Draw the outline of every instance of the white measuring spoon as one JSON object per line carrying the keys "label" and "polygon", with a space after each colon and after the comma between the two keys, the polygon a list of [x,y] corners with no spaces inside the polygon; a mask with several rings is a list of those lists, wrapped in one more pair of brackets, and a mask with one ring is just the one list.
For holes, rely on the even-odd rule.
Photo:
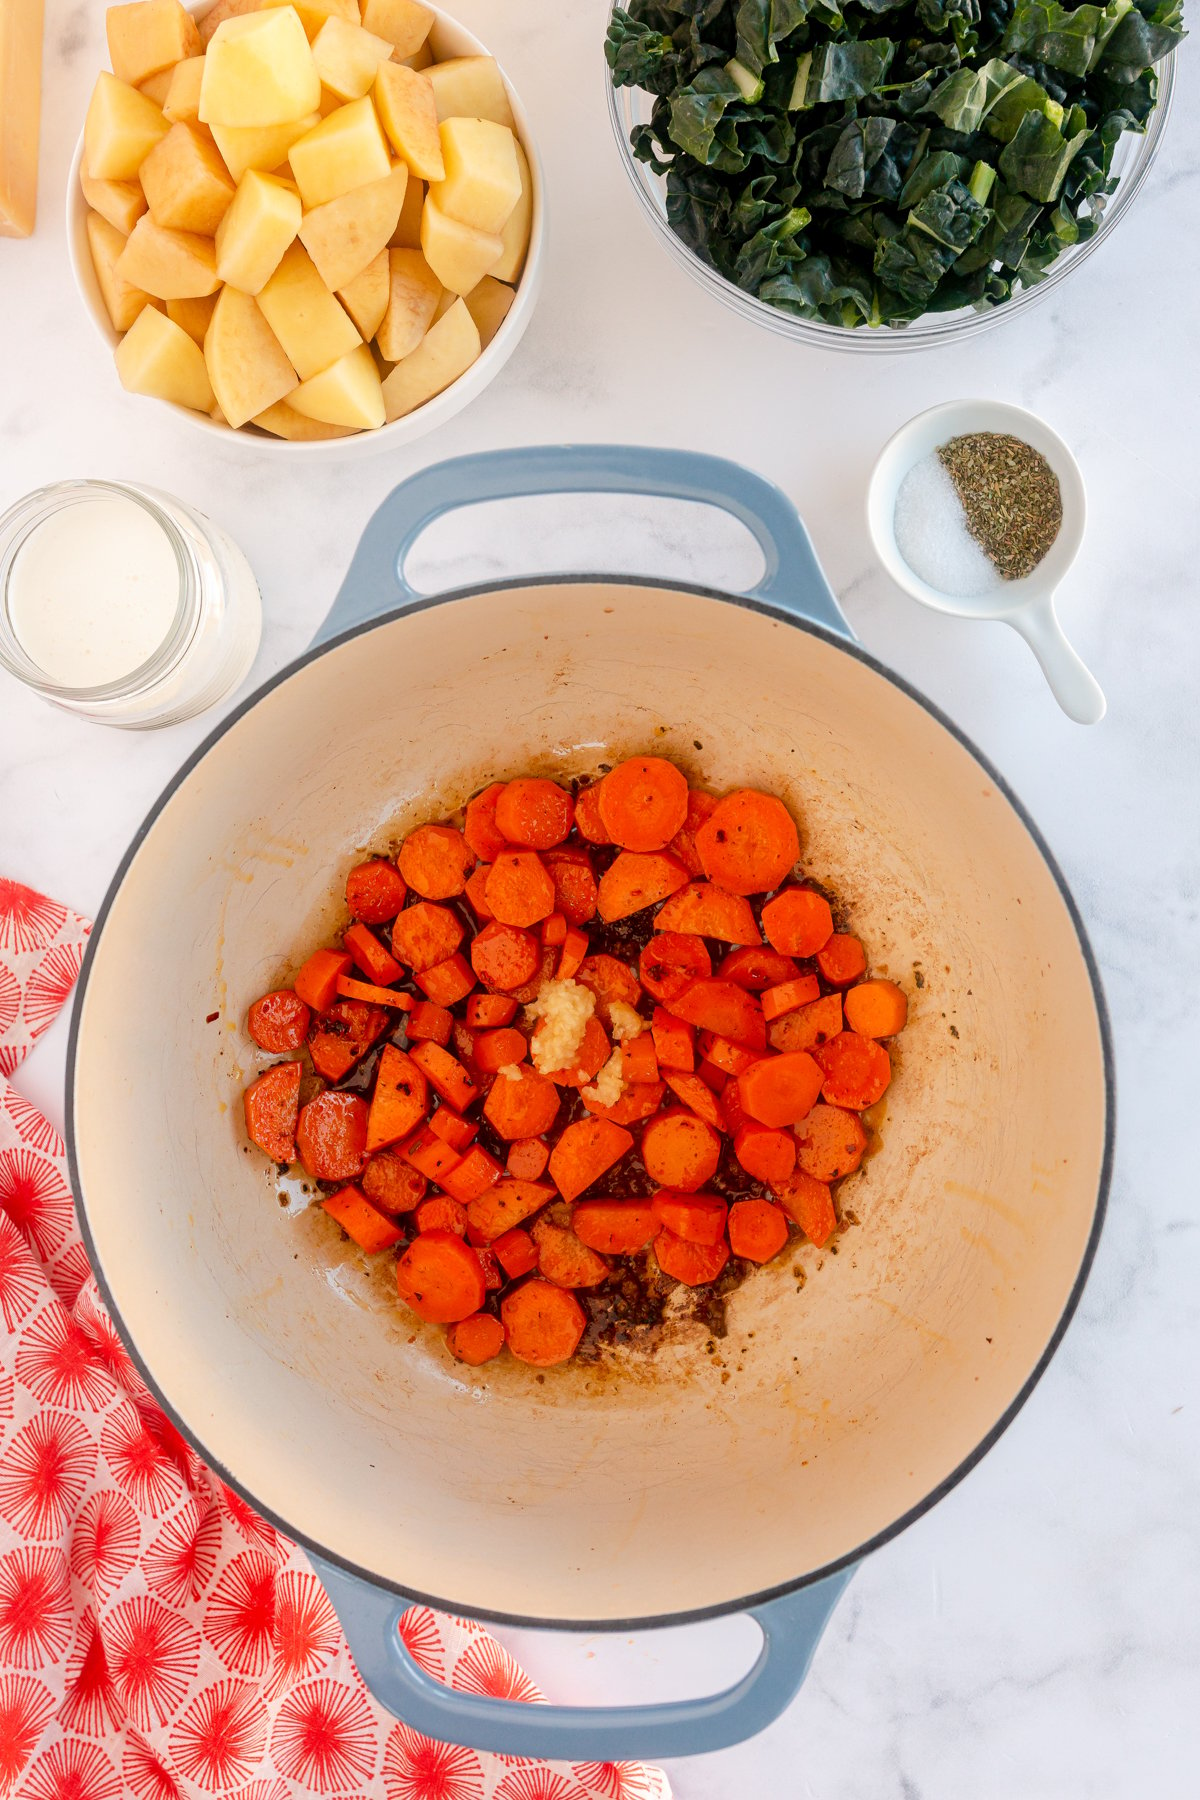
{"label": "white measuring spoon", "polygon": [[[1054,593],[1080,550],[1086,519],[1086,496],[1080,469],[1066,444],[1037,416],[1013,405],[987,400],[966,400],[939,405],[914,417],[887,442],[875,465],[868,490],[868,524],[876,552],[893,581],[921,604],[952,616],[999,621],[1010,625],[1030,646],[1061,709],[1076,722],[1093,725],[1103,717],[1107,706],[1102,690],[1064,635],[1055,612]],[[947,594],[927,584],[913,571],[897,547],[894,519],[898,490],[912,467],[953,437],[981,432],[1006,433],[1021,439],[1043,455],[1059,481],[1064,516],[1057,538],[1037,568],[1021,580],[1003,581],[981,595],[966,597]]]}

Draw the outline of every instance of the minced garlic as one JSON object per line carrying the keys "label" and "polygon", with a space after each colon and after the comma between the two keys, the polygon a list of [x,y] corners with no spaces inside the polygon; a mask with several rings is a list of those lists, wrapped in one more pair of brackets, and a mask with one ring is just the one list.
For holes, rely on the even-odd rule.
{"label": "minced garlic", "polygon": [[499,1076],[509,1080],[522,1080],[522,1072],[520,1066],[516,1064],[502,1065],[497,1072]]}
{"label": "minced garlic", "polygon": [[639,1036],[646,1027],[646,1022],[633,1006],[621,1000],[614,1000],[609,1003],[609,1012],[612,1038],[619,1043]]}
{"label": "minced garlic", "polygon": [[570,978],[550,980],[542,986],[536,998],[527,1009],[527,1016],[541,1021],[541,1028],[531,1039],[531,1058],[536,1069],[544,1075],[571,1068],[580,1052],[588,1023],[595,1011],[595,995],[587,988]]}
{"label": "minced garlic", "polygon": [[584,1099],[603,1106],[612,1106],[620,1099],[625,1087],[623,1068],[623,1052],[617,1047],[599,1072],[595,1082],[581,1090]]}

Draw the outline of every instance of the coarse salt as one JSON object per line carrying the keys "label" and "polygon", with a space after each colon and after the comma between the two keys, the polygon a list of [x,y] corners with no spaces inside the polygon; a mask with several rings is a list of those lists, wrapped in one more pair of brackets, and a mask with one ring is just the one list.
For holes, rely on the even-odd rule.
{"label": "coarse salt", "polygon": [[964,509],[953,481],[935,450],[912,466],[898,488],[894,516],[896,547],[915,575],[931,587],[949,596],[967,598],[980,596],[1001,585],[1000,573],[968,529]]}

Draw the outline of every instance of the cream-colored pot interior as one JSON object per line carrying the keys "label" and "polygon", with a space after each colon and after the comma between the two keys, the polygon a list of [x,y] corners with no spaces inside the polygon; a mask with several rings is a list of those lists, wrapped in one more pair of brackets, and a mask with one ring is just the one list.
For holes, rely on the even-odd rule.
{"label": "cream-colored pot interior", "polygon": [[[647,1618],[720,1606],[791,1582],[853,1553],[929,1498],[987,1439],[1038,1368],[1077,1284],[1095,1222],[1107,1134],[1104,1048],[1096,1000],[1069,907],[1026,825],[977,760],[928,711],[885,676],[822,637],[740,604],[659,587],[578,582],[514,588],[451,600],[380,624],[294,670],[241,715],[176,786],[135,851],[102,924],[77,1023],[73,1118],[79,1185],[97,1264],[127,1336],[185,1430],[257,1503],[315,1544],[373,1576],[463,1608],[558,1621]],[[483,782],[532,768],[567,775],[647,747],[674,758],[711,787],[754,784],[784,794],[800,819],[806,864],[839,893],[873,960],[909,990],[912,1022],[898,1045],[878,1151],[841,1193],[855,1220],[828,1252],[806,1247],[753,1275],[731,1302],[729,1335],[710,1354],[697,1327],[650,1359],[537,1373],[506,1359],[476,1372],[459,1366],[395,1298],[389,1257],[369,1264],[321,1212],[281,1203],[272,1170],[244,1144],[239,1094],[261,1062],[241,1028],[250,999],[284,980],[336,922],[335,897],[352,862],[423,818],[452,810]]]}

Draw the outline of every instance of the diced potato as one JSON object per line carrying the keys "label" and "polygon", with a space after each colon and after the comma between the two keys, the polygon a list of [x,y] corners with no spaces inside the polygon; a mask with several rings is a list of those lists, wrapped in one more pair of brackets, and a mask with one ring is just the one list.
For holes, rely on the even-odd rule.
{"label": "diced potato", "polygon": [[171,70],[169,86],[163,105],[164,116],[173,123],[199,123],[199,100],[204,67],[204,56],[194,56],[181,61]]}
{"label": "diced potato", "polygon": [[410,176],[406,189],[404,200],[396,228],[390,241],[391,247],[419,248],[421,239],[421,220],[426,190],[423,182]]}
{"label": "diced potato", "polygon": [[353,280],[338,290],[338,296],[354,321],[364,341],[370,342],[374,337],[387,311],[390,292],[390,270],[388,249],[384,248]]}
{"label": "diced potato", "polygon": [[380,352],[388,362],[398,362],[415,350],[432,323],[443,292],[442,285],[429,267],[420,251],[395,249],[389,252],[389,297],[387,311],[376,334]]}
{"label": "diced potato", "polygon": [[264,0],[216,0],[216,4],[199,22],[198,28],[203,46],[207,46],[218,28],[227,19],[262,10],[264,5]]}
{"label": "diced potato", "polygon": [[316,441],[334,439],[353,434],[353,428],[325,424],[296,412],[286,401],[275,403],[253,418],[251,423],[275,436],[292,441]]}
{"label": "diced potato", "polygon": [[160,71],[137,84],[139,92],[162,109],[167,93],[169,92],[172,70],[168,69]]}
{"label": "diced potato", "polygon": [[443,181],[430,183],[430,196],[442,212],[480,232],[498,236],[521,197],[521,175],[516,156],[514,135],[509,129],[482,118],[452,118],[440,123],[440,136],[446,173]]}
{"label": "diced potato", "polygon": [[119,79],[135,86],[182,59],[199,53],[201,49],[200,35],[195,21],[178,0],[133,0],[132,4],[109,6],[106,15],[106,29],[109,57],[113,72]]}
{"label": "diced potato", "polygon": [[399,64],[417,71],[426,70],[434,60],[428,40],[412,55],[397,59]]}
{"label": "diced potato", "polygon": [[443,285],[457,294],[469,293],[498,261],[504,249],[500,236],[481,232],[450,217],[441,211],[430,191],[423,207],[421,227],[421,248],[428,263]]}
{"label": "diced potato", "polygon": [[87,204],[126,237],[137,220],[148,208],[142,188],[137,180],[117,182],[92,179],[85,162],[80,168],[80,183],[82,192]]}
{"label": "diced potato", "polygon": [[145,307],[117,348],[114,358],[122,385],[130,392],[158,398],[201,412],[208,412],[215,400],[201,349],[181,327],[152,307]]}
{"label": "diced potato", "polygon": [[528,161],[519,141],[515,136],[513,140],[521,179],[521,195],[500,234],[504,247],[502,256],[491,272],[500,282],[516,282],[520,277],[529,243],[532,217],[532,179]]}
{"label": "diced potato", "polygon": [[325,21],[313,40],[312,52],[323,87],[344,100],[359,99],[371,91],[379,65],[388,62],[393,48],[389,42],[339,18],[330,18]]}
{"label": "diced potato", "polygon": [[306,35],[292,6],[227,19],[217,30],[206,51],[198,115],[204,123],[243,127],[284,124],[316,109],[320,99],[320,82]]}
{"label": "diced potato", "polygon": [[287,398],[295,411],[324,423],[360,429],[378,429],[386,420],[379,374],[368,348],[361,342],[322,372],[302,383]]}
{"label": "diced potato", "polygon": [[144,308],[154,304],[150,295],[122,277],[116,267],[125,247],[126,239],[118,229],[95,211],[88,213],[86,228],[93,265],[101,295],[113,326],[119,332],[127,331]]}
{"label": "diced potato", "polygon": [[195,297],[213,293],[219,285],[215,264],[215,249],[211,237],[160,227],[148,213],[137,222],[126,243],[117,266],[117,272],[126,280],[160,299]]}
{"label": "diced potato", "polygon": [[424,46],[435,17],[432,9],[416,0],[362,0],[362,24],[366,29],[388,39],[393,46],[397,57],[404,58],[414,54]]}
{"label": "diced potato", "polygon": [[84,128],[85,158],[92,177],[99,180],[128,181],[135,177],[141,164],[159,140],[165,137],[170,127],[161,110],[135,89],[104,70],[98,77],[89,105]]}
{"label": "diced potato", "polygon": [[214,295],[198,297],[172,298],[166,302],[166,316],[188,333],[202,348],[218,295]]}
{"label": "diced potato", "polygon": [[358,0],[258,0],[263,9],[287,5],[293,5],[310,40],[314,38],[328,18],[339,18],[356,26],[361,22]]}
{"label": "diced potato", "polygon": [[299,196],[288,182],[253,169],[244,174],[233,202],[216,232],[216,271],[221,280],[251,295],[257,295],[274,273],[301,226],[302,210]]}
{"label": "diced potato", "polygon": [[439,121],[452,117],[482,118],[515,130],[515,121],[501,74],[495,59],[487,56],[464,56],[432,64],[428,73],[434,89]]}
{"label": "diced potato", "polygon": [[147,157],[140,170],[140,180],[153,219],[161,227],[213,236],[232,201],[236,189],[214,144],[194,126],[177,122]]}
{"label": "diced potato", "polygon": [[285,162],[293,144],[320,122],[320,115],[315,110],[295,121],[280,125],[264,127],[229,127],[218,125],[212,127],[212,134],[228,170],[237,183],[249,168],[265,171],[276,170]]}
{"label": "diced potato", "polygon": [[361,343],[355,324],[323,282],[302,244],[293,243],[258,298],[259,307],[302,381],[308,381]]}
{"label": "diced potato", "polygon": [[464,301],[460,299],[432,326],[416,349],[392,370],[383,385],[383,395],[388,422],[401,418],[441,392],[462,375],[479,356],[481,348],[480,334]]}
{"label": "diced potato", "polygon": [[444,316],[461,296],[451,290],[442,288],[441,295],[434,313],[434,323]]}
{"label": "diced potato", "polygon": [[515,295],[513,288],[490,276],[485,276],[478,286],[464,297],[465,303],[478,329],[483,350],[492,341],[511,308]]}
{"label": "diced potato", "polygon": [[446,173],[443,156],[433,89],[428,77],[396,63],[384,63],[378,69],[375,80],[374,100],[381,123],[395,151],[405,162],[412,174],[428,181],[441,181]]}
{"label": "diced potato", "polygon": [[385,179],[356,188],[304,214],[299,235],[326,287],[333,291],[346,287],[388,245],[398,220],[408,177],[406,166],[399,162]]}
{"label": "diced potato", "polygon": [[227,285],[220,290],[204,344],[205,362],[216,397],[228,423],[236,428],[285,397],[297,387],[297,375],[254,299]]}
{"label": "diced potato", "polygon": [[387,177],[392,165],[385,138],[369,96],[339,108],[292,145],[288,158],[306,210],[323,205],[355,187]]}

